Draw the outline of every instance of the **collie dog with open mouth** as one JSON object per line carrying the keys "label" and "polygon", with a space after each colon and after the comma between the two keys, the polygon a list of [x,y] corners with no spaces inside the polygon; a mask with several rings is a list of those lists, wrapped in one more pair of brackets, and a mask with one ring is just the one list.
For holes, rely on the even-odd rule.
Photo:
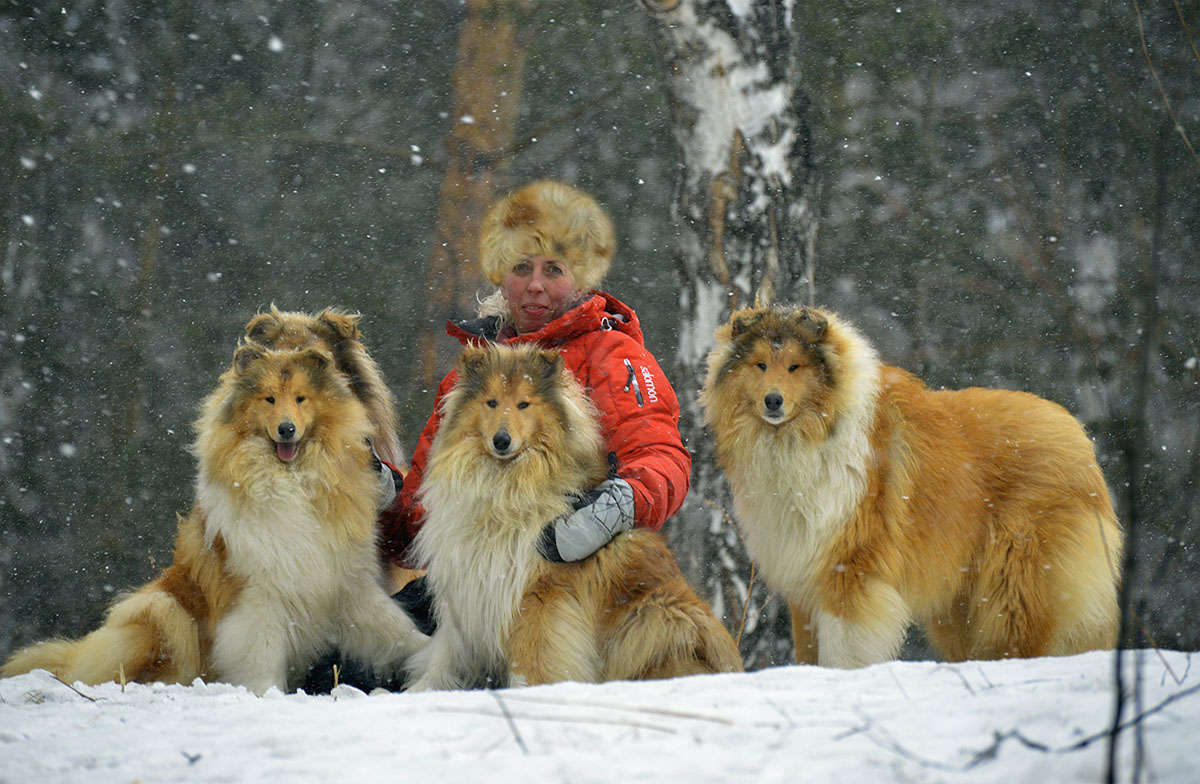
{"label": "collie dog with open mouth", "polygon": [[414,542],[415,560],[427,566],[437,628],[428,646],[413,657],[411,690],[653,678],[742,670],[740,657],[731,636],[689,586],[659,535],[639,528],[620,535],[590,558],[574,563],[547,562],[536,549],[544,525],[571,509],[570,497],[592,488],[607,475],[595,408],[557,353],[527,346],[466,348],[459,361],[457,384],[444,400],[444,417],[432,446],[420,495],[427,517]]}
{"label": "collie dog with open mouth", "polygon": [[428,640],[385,592],[375,524],[381,489],[368,440],[373,431],[368,412],[330,352],[319,346],[277,352],[250,341],[237,348],[232,365],[202,406],[194,449],[199,465],[195,505],[179,522],[172,563],[158,578],[116,602],[100,628],[79,640],[50,640],[17,652],[0,671],[6,677],[43,667],[69,682],[77,680],[92,684],[117,679],[190,683],[197,678],[243,685],[260,694],[272,687],[285,690],[333,645],[384,675],[402,672],[407,657]]}
{"label": "collie dog with open mouth", "polygon": [[1079,422],[1058,405],[1026,393],[992,389],[932,390],[906,371],[881,363],[872,347],[853,327],[828,310],[778,306],[741,309],[717,333],[701,401],[715,438],[718,463],[730,482],[736,518],[751,558],[759,564],[767,584],[790,602],[797,661],[840,667],[863,666],[897,657],[911,622],[921,623],[932,646],[949,660],[1060,655],[1114,646],[1118,632],[1118,590],[1122,535],[1094,449]]}

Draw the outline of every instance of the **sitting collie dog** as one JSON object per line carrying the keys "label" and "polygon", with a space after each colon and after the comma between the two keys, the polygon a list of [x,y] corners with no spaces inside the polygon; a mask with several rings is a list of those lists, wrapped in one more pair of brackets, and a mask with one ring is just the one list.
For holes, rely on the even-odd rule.
{"label": "sitting collie dog", "polygon": [[617,679],[641,679],[742,670],[741,659],[729,633],[690,588],[660,536],[642,529],[623,533],[591,557],[576,563],[551,563],[540,556],[536,547],[544,525],[572,508],[569,496],[588,490],[606,477],[603,449],[595,408],[557,353],[530,346],[465,348],[458,365],[459,381],[444,400],[444,418],[433,443],[420,494],[427,517],[414,542],[416,559],[427,566],[437,628],[428,646],[412,658],[410,690],[539,684],[568,680],[595,682]]}
{"label": "sitting collie dog", "polygon": [[855,329],[829,311],[799,307],[757,307],[740,310],[717,333],[701,401],[715,438],[717,459],[731,486],[735,515],[751,558],[759,564],[768,586],[786,596],[792,615],[796,661],[839,667],[863,666],[897,657],[910,622],[922,623],[931,644],[949,660],[1060,655],[1114,646],[1118,632],[1118,570],[1123,537],[1092,445],[1078,422],[1059,405],[1022,392],[976,388],[932,391],[904,370],[881,363],[873,349]]}
{"label": "sitting collie dog", "polygon": [[16,653],[0,671],[6,677],[43,667],[69,682],[78,680],[93,684],[116,679],[190,683],[196,678],[240,684],[260,694],[272,687],[285,691],[332,643],[380,672],[400,672],[408,656],[428,640],[384,591],[374,528],[381,489],[368,442],[371,430],[368,414],[329,352],[319,347],[276,352],[248,342],[237,349],[232,365],[202,406],[194,450],[199,466],[195,506],[179,523],[172,563],[157,579],[117,601],[100,628],[79,640],[50,640]]}

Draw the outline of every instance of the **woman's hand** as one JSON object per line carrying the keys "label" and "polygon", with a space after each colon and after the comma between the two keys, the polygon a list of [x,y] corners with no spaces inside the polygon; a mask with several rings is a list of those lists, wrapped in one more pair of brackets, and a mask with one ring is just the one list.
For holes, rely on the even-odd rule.
{"label": "woman's hand", "polygon": [[571,562],[585,559],[605,545],[617,535],[632,528],[634,523],[633,488],[623,479],[615,478],[606,480],[574,501],[574,510],[554,520],[545,527],[538,545],[539,552],[546,560]]}

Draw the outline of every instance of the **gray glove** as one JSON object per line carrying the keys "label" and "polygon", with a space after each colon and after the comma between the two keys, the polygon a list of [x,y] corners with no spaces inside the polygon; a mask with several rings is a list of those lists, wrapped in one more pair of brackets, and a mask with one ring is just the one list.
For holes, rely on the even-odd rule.
{"label": "gray glove", "polygon": [[623,479],[615,478],[603,481],[593,489],[576,500],[574,510],[554,520],[544,528],[538,546],[539,553],[549,561],[579,561],[591,555],[619,534],[632,528],[634,523],[633,488]]}

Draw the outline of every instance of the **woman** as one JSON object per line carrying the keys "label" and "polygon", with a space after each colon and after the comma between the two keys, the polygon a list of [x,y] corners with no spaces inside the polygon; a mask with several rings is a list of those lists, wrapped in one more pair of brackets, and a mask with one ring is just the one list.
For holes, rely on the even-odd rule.
{"label": "woman", "polygon": [[[691,461],[678,432],[679,407],[672,388],[645,344],[635,311],[612,296],[596,289],[610,266],[615,242],[612,222],[591,196],[557,181],[538,181],[524,186],[497,202],[485,217],[481,228],[480,259],[484,274],[498,289],[480,305],[479,319],[447,323],[447,332],[465,345],[486,341],[509,343],[531,342],[561,350],[566,367],[578,378],[598,408],[610,463],[616,472],[577,502],[575,512],[548,523],[539,550],[550,560],[581,561],[634,525],[656,530],[680,508],[689,486]],[[401,490],[382,516],[382,549],[390,560],[404,566],[405,553],[422,522],[423,512],[416,499],[429,451],[440,421],[440,402],[457,380],[453,370],[438,386],[433,413],[422,431]]]}

